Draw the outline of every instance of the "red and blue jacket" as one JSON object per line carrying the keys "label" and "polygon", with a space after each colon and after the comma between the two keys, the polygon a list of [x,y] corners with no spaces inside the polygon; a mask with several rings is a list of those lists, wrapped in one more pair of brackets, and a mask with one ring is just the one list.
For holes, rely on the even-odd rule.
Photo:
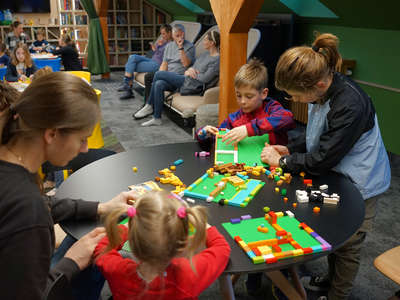
{"label": "red and blue jacket", "polygon": [[[295,123],[293,119],[293,113],[283,108],[280,103],[268,97],[263,102],[261,106],[256,110],[249,113],[245,113],[240,109],[233,113],[229,114],[228,118],[223,121],[218,128],[225,128],[230,129],[244,125],[246,126],[249,138],[251,136],[259,136],[268,133],[270,144],[286,145],[288,141],[287,131],[295,127]],[[209,139],[210,137],[202,131],[203,127],[196,132],[196,137],[199,142],[202,143]]]}

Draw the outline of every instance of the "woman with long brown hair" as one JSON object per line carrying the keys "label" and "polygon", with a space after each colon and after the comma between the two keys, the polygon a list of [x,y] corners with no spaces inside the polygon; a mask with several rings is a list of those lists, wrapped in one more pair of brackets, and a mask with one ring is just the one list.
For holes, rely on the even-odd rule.
{"label": "woman with long brown hair", "polygon": [[[98,228],[89,233],[76,242],[56,265],[50,268],[50,261],[55,246],[54,224],[64,220],[96,219],[98,215],[117,207],[128,208],[127,199],[133,199],[133,194],[124,192],[106,203],[91,202],[71,199],[59,199],[43,196],[36,172],[46,160],[56,166],[64,166],[79,153],[88,151],[87,140],[100,117],[100,110],[95,92],[89,85],[76,76],[61,71],[42,76],[29,85],[13,104],[3,112],[1,117],[4,125],[0,150],[0,279],[2,285],[2,298],[7,299],[44,299],[51,289],[58,294],[60,299],[65,299],[70,292],[69,283],[83,270],[89,266],[94,248],[99,240],[104,236],[104,228]],[[56,285],[63,280],[68,284],[62,288]]]}

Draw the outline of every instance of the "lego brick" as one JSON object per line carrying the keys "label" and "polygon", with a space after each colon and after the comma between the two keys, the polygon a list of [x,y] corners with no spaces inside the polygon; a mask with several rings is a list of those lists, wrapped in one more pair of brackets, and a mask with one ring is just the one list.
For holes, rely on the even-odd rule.
{"label": "lego brick", "polygon": [[271,254],[272,252],[272,251],[271,247],[267,246],[259,246],[258,249],[263,255]]}
{"label": "lego brick", "polygon": [[311,247],[307,247],[305,248],[301,248],[303,249],[303,253],[305,254],[309,254],[313,252],[313,249]]}
{"label": "lego brick", "polygon": [[230,220],[232,224],[237,224],[241,222],[241,219],[239,218],[231,218]]}
{"label": "lego brick", "polygon": [[256,256],[251,250],[250,251],[246,251],[246,253],[250,258],[251,259]]}
{"label": "lego brick", "polygon": [[261,256],[262,254],[256,246],[255,248],[253,248],[251,249],[256,256]]}
{"label": "lego brick", "polygon": [[259,264],[264,262],[264,260],[263,256],[254,256],[256,257],[252,257],[253,263],[255,264]]}
{"label": "lego brick", "polygon": [[297,250],[293,250],[294,257],[295,256],[299,256],[304,254],[303,250],[301,249],[295,249]]}
{"label": "lego brick", "polygon": [[281,217],[285,216],[284,215],[283,212],[277,212],[275,213],[278,218]]}
{"label": "lego brick", "polygon": [[247,220],[252,218],[251,215],[247,214],[249,215],[245,215],[241,216],[242,221],[243,220]]}

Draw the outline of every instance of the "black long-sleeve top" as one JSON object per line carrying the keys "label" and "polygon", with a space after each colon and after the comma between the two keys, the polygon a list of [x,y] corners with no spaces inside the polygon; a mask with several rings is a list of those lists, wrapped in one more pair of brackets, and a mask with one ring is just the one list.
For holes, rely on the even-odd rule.
{"label": "black long-sleeve top", "polygon": [[[54,250],[55,238],[53,225],[61,221],[69,219],[96,219],[98,203],[80,200],[62,199],[63,200],[42,196],[35,182],[35,174],[31,173],[21,166],[0,160],[0,278],[2,299],[20,299],[41,300],[45,292],[49,288],[61,277],[65,277],[69,281],[80,271],[78,266],[73,260],[66,258],[61,259],[57,265],[50,269],[50,261]],[[64,291],[57,291],[64,296]]]}
{"label": "black long-sleeve top", "polygon": [[60,47],[60,48],[53,51],[53,54],[61,56],[62,63],[65,71],[78,71],[82,70],[82,66],[79,59],[79,55],[77,51],[74,47],[67,45],[69,46]]}
{"label": "black long-sleeve top", "polygon": [[[20,76],[21,76],[18,72],[16,66],[10,62],[9,63],[7,67],[5,78],[6,81],[13,82],[17,82]],[[37,71],[37,69],[36,65],[32,62],[32,66],[27,68],[26,67],[25,74],[23,74],[29,78],[32,75]]]}
{"label": "black long-sleeve top", "polygon": [[287,146],[291,155],[286,157],[287,170],[294,172],[304,171],[311,174],[318,175],[327,172],[337,165],[351,149],[361,136],[361,135],[374,127],[375,110],[370,98],[354,81],[340,73],[335,72],[333,76],[333,80],[331,85],[328,89],[325,98],[326,100],[330,99],[329,105],[331,110],[327,113],[328,130],[320,136],[320,141],[319,148],[312,152],[307,152],[306,147],[306,136],[301,136]]}

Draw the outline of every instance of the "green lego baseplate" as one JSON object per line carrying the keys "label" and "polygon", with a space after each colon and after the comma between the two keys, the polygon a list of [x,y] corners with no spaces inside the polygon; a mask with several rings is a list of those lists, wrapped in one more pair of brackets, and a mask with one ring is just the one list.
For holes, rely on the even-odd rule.
{"label": "green lego baseplate", "polygon": [[[222,137],[230,130],[224,129],[220,129],[218,134],[216,135],[215,144],[215,164],[236,163],[244,163],[249,166],[260,165],[266,166],[266,164],[262,162],[260,156],[265,143],[269,143],[269,135],[267,134],[260,136],[247,137],[238,143],[236,147],[233,145],[228,145],[224,142],[222,142]],[[235,161],[235,153],[234,155],[235,148],[237,148],[237,161]],[[229,151],[232,153],[218,153],[218,151]]]}
{"label": "green lego baseplate", "polygon": [[[232,184],[227,182],[224,189],[219,193],[213,197],[211,201],[215,202],[219,202],[221,199],[225,199],[224,204],[241,207],[245,207],[252,200],[259,190],[265,183],[260,180],[245,178],[247,179],[243,179],[245,187],[237,187]],[[217,188],[218,183],[222,181],[228,177],[214,172],[213,178],[210,178],[208,174],[206,173],[189,186],[184,192],[184,196],[194,198],[205,200],[209,197],[211,192]]]}
{"label": "green lego baseplate", "polygon": [[[281,212],[278,213],[270,212],[263,218],[252,218],[248,215],[235,219],[231,219],[231,222],[221,224],[229,234],[255,264],[262,263],[273,263],[279,260],[314,253],[331,250],[331,245],[322,238],[307,225],[298,221],[290,211],[288,216]],[[271,215],[275,215],[275,223],[271,223]]]}

